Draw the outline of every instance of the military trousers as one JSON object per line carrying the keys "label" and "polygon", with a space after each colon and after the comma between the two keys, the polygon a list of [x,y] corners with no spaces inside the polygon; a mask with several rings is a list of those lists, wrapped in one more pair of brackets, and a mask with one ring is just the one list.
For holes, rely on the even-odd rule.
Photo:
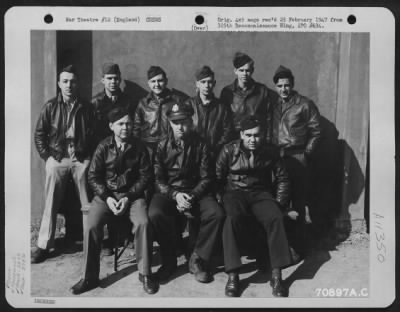
{"label": "military trousers", "polygon": [[225,271],[228,272],[239,269],[242,266],[240,248],[241,236],[246,235],[245,231],[252,230],[245,227],[246,219],[252,217],[260,224],[267,241],[271,267],[274,268],[280,268],[291,264],[291,256],[283,221],[283,215],[277,203],[268,192],[258,191],[250,191],[234,190],[224,194],[223,199],[226,216],[222,237],[223,241]]}
{"label": "military trousers", "polygon": [[46,160],[45,171],[45,205],[42,217],[37,244],[40,249],[48,249],[54,246],[54,239],[56,227],[57,215],[64,197],[69,180],[71,176],[80,199],[81,207],[88,206],[89,202],[87,190],[87,179],[86,177],[89,164],[89,160],[79,161],[74,157],[65,157],[58,161],[51,156]]}
{"label": "military trousers", "polygon": [[[224,214],[223,210],[218,204],[213,196],[205,196],[194,204],[190,211],[194,218],[193,221],[198,222],[198,232],[194,244],[194,250],[204,261],[209,261],[220,239],[224,218]],[[163,262],[168,261],[176,261],[177,242],[176,229],[178,225],[178,220],[180,214],[176,207],[176,202],[162,194],[158,193],[153,196],[149,209],[149,217],[154,229],[155,236],[160,246],[161,255]]]}
{"label": "military trousers", "polygon": [[[146,202],[144,198],[140,198],[131,202],[125,214],[121,216],[115,216],[106,203],[100,197],[95,196],[91,204],[87,221],[87,233],[85,233],[84,246],[85,253],[84,258],[84,277],[87,279],[98,279],[100,270],[100,260],[101,246],[104,235],[104,225],[109,222],[119,220],[112,220],[112,218],[129,218],[133,225],[132,232],[135,236],[134,240],[136,259],[139,273],[146,275],[151,274],[152,250],[152,230],[148,219]],[[123,198],[122,194],[116,198]]]}

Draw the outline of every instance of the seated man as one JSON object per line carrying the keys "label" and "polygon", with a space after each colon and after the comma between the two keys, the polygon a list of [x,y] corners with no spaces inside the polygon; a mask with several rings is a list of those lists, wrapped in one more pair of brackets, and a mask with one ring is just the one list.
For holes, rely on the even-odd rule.
{"label": "seated man", "polygon": [[203,140],[196,132],[192,131],[192,120],[193,110],[190,106],[183,104],[174,104],[167,114],[172,130],[168,137],[160,142],[156,151],[154,168],[157,192],[150,203],[149,212],[149,218],[154,228],[155,234],[161,250],[162,265],[156,274],[160,282],[166,282],[177,267],[176,253],[177,245],[176,234],[177,220],[181,212],[199,222],[199,230],[192,255],[189,261],[189,271],[194,274],[196,280],[204,283],[212,281],[212,276],[209,270],[209,262],[222,229],[224,213],[222,209],[211,194],[210,185],[214,176],[209,164],[208,150]]}
{"label": "seated man", "polygon": [[[291,264],[291,256],[284,227],[282,210],[288,206],[289,188],[289,181],[287,173],[277,152],[267,145],[262,145],[260,123],[254,116],[247,116],[240,123],[240,133],[241,139],[232,142],[224,146],[217,160],[216,169],[219,197],[222,198],[226,214],[226,218],[223,230],[223,241],[225,270],[228,274],[228,280],[225,290],[225,294],[230,297],[239,297],[239,276],[238,272],[241,265],[241,256],[239,248],[239,241],[241,234],[239,230],[246,217],[254,216],[261,225],[267,238],[272,274],[271,283],[273,295],[278,297],[287,296],[286,289],[282,286],[281,268]],[[276,183],[276,197],[273,196],[273,176]]]}
{"label": "seated man", "polygon": [[128,214],[133,225],[132,232],[135,236],[135,247],[137,264],[139,272],[139,279],[143,284],[144,291],[152,295],[158,291],[158,284],[152,279],[151,272],[152,244],[152,234],[147,215],[147,206],[144,197],[144,191],[147,186],[152,174],[149,157],[146,147],[137,139],[131,136],[132,122],[127,110],[123,108],[115,108],[108,114],[109,126],[113,132],[113,136],[108,137],[99,144],[93,156],[88,173],[88,181],[95,194],[88,217],[87,231],[84,238],[85,249],[84,278],[71,288],[72,294],[79,294],[99,286],[100,254],[103,237],[103,226],[114,216],[123,216]]}

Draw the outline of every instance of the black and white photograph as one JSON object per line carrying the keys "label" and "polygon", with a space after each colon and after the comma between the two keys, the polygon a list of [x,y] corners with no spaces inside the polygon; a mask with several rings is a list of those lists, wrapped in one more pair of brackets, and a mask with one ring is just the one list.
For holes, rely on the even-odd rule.
{"label": "black and white photograph", "polygon": [[[19,43],[6,23],[6,70],[12,83],[6,83],[6,116],[13,118],[22,110],[28,112],[18,133],[12,133],[13,124],[6,121],[6,172],[21,162],[16,172],[24,177],[17,196],[11,184],[6,188],[6,196],[16,196],[6,208],[6,285],[8,300],[18,307],[18,296],[24,297],[23,307],[115,307],[114,297],[119,300],[118,307],[187,307],[193,299],[199,306],[242,307],[296,306],[296,300],[302,306],[369,306],[376,300],[378,306],[389,305],[394,289],[394,236],[394,163],[381,163],[394,149],[393,86],[383,86],[384,68],[394,62],[394,20],[387,19],[387,12],[376,9],[383,31],[378,32],[366,19],[372,11],[340,8],[318,8],[317,14],[292,8],[245,8],[241,11],[218,8],[182,8],[178,10],[141,8],[100,8],[91,12],[78,9],[38,8],[31,14],[41,20],[25,27]],[[7,54],[17,43],[25,50],[22,55],[28,68],[17,65],[16,72],[24,76],[19,89],[19,77],[10,70],[17,63],[18,55]],[[383,278],[378,272],[388,276],[387,292],[373,285],[375,280]],[[22,155],[13,152],[17,145],[12,136],[19,137],[24,145]],[[377,47],[383,42],[393,47],[383,51]],[[22,9],[9,13],[20,16],[28,13]],[[382,202],[379,193],[384,195],[385,208],[376,206]],[[18,101],[14,108],[13,93]]]}

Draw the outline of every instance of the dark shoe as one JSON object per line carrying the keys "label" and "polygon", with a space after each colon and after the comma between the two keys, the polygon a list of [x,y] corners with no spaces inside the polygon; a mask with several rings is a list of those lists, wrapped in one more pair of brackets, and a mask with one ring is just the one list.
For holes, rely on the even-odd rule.
{"label": "dark shoe", "polygon": [[228,275],[228,279],[227,283],[225,287],[225,295],[229,297],[239,297],[239,290],[240,292],[239,285],[239,277],[238,273],[229,273]]}
{"label": "dark shoe", "polygon": [[283,283],[281,278],[279,277],[272,277],[270,283],[270,284],[272,288],[272,293],[274,297],[287,297],[288,295],[287,289],[283,286]]}
{"label": "dark shoe", "polygon": [[189,273],[194,274],[195,278],[198,282],[204,283],[208,283],[212,281],[212,276],[210,272],[206,269],[206,266],[203,259],[201,259],[194,251],[191,257],[190,256],[189,265]]}
{"label": "dark shoe", "polygon": [[40,263],[44,261],[48,258],[49,254],[48,250],[37,247],[37,248],[34,249],[31,254],[31,264]]}
{"label": "dark shoe", "polygon": [[151,275],[144,275],[140,273],[139,274],[139,281],[143,284],[143,288],[146,293],[150,294],[154,294],[158,291],[159,287],[159,286],[158,282],[153,279]]}
{"label": "dark shoe", "polygon": [[76,295],[81,294],[88,291],[93,289],[99,286],[99,280],[97,279],[98,280],[81,279],[78,283],[73,286],[72,286],[70,290],[72,294]]}
{"label": "dark shoe", "polygon": [[177,268],[177,264],[175,259],[174,261],[169,261],[164,264],[160,267],[156,273],[156,277],[159,282],[160,283],[164,283],[168,281],[173,274]]}

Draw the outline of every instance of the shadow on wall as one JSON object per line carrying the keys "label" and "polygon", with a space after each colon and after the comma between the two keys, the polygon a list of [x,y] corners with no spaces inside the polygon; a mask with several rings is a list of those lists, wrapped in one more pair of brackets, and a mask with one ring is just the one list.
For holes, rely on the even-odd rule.
{"label": "shadow on wall", "polygon": [[124,80],[123,83],[123,87],[121,83],[121,89],[131,98],[135,108],[135,110],[137,106],[140,99],[148,95],[149,93],[148,91],[136,83],[132,81],[128,80]]}
{"label": "shadow on wall", "polygon": [[358,202],[365,185],[365,178],[358,161],[353,150],[345,140],[339,138],[339,133],[334,124],[321,115],[321,125],[323,136],[319,147],[314,156],[310,175],[311,181],[308,204],[313,222],[311,228],[312,236],[316,238],[321,237],[331,236],[338,242],[345,240],[349,236],[351,229],[351,216],[349,212],[350,205]]}

